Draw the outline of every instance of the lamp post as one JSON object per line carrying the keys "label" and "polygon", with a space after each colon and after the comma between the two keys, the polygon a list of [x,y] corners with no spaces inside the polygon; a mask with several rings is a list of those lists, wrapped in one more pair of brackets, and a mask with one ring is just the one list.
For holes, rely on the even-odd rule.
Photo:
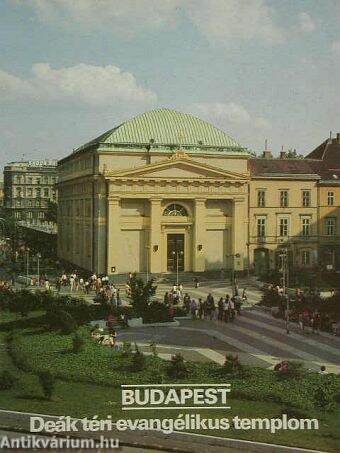
{"label": "lamp post", "polygon": [[183,255],[184,254],[183,251],[172,251],[173,256],[176,257],[176,284],[178,287],[179,279],[179,255]]}
{"label": "lamp post", "polygon": [[289,300],[289,295],[287,294],[287,290],[289,279],[288,253],[288,252],[287,248],[283,249],[280,255],[282,262],[282,281],[283,297],[285,298],[286,302],[286,333],[288,334],[290,333],[289,326],[289,311],[290,307]]}
{"label": "lamp post", "polygon": [[27,246],[26,251],[26,283],[28,287],[29,285],[29,256],[29,252],[30,250]]}
{"label": "lamp post", "polygon": [[240,258],[241,255],[238,253],[234,254],[226,255],[226,258],[233,258],[231,270],[231,282],[233,290],[234,292],[235,282],[235,258]]}
{"label": "lamp post", "polygon": [[41,254],[39,253],[36,255],[37,259],[37,270],[38,286],[40,283],[40,264]]}
{"label": "lamp post", "polygon": [[150,246],[145,246],[146,250],[146,282],[148,282],[149,278],[149,254]]}

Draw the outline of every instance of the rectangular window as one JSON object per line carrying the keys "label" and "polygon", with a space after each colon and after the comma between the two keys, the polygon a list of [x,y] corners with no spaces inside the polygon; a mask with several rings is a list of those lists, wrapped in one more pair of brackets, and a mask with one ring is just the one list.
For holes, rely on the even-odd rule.
{"label": "rectangular window", "polygon": [[302,253],[301,257],[302,259],[302,265],[306,266],[310,265],[310,251],[308,250],[303,250]]}
{"label": "rectangular window", "polygon": [[280,206],[283,207],[288,207],[288,191],[286,190],[281,190],[280,193]]}
{"label": "rectangular window", "polygon": [[44,219],[45,216],[44,212],[39,212],[38,215],[39,219]]}
{"label": "rectangular window", "polygon": [[20,211],[16,211],[15,214],[15,218],[18,220],[22,219],[21,218],[21,212]]}
{"label": "rectangular window", "polygon": [[279,225],[279,234],[281,237],[285,237],[288,236],[288,218],[280,218]]}
{"label": "rectangular window", "polygon": [[265,207],[265,191],[263,190],[259,190],[257,193],[257,206],[260,207]]}
{"label": "rectangular window", "polygon": [[311,195],[310,190],[303,190],[302,193],[302,203],[303,207],[309,207],[311,203]]}
{"label": "rectangular window", "polygon": [[333,206],[334,204],[334,192],[328,192],[327,197],[327,202],[328,206]]}
{"label": "rectangular window", "polygon": [[32,219],[33,216],[31,211],[28,211],[26,215],[28,219]]}
{"label": "rectangular window", "polygon": [[49,197],[49,189],[48,188],[44,188],[44,197]]}
{"label": "rectangular window", "polygon": [[257,236],[260,237],[265,237],[266,233],[266,219],[264,218],[258,218],[257,221]]}
{"label": "rectangular window", "polygon": [[336,233],[336,219],[334,218],[326,218],[325,223],[325,231],[327,236],[334,236]]}
{"label": "rectangular window", "polygon": [[303,218],[302,221],[302,234],[305,238],[306,237],[310,236],[310,218]]}

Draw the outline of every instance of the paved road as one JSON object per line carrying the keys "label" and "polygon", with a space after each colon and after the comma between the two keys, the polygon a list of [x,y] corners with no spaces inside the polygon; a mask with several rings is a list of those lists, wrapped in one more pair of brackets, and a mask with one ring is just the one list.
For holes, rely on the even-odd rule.
{"label": "paved road", "polygon": [[159,356],[168,360],[174,352],[179,351],[183,354],[186,360],[201,361],[210,361],[218,363],[224,363],[226,353],[238,354],[242,363],[271,368],[282,359],[294,359],[303,362],[308,369],[319,370],[321,365],[325,365],[328,372],[340,373],[340,339],[334,337],[309,333],[301,334],[295,325],[291,325],[291,333],[287,336],[284,321],[276,319],[261,309],[256,307],[243,310],[242,315],[237,317],[233,323],[226,323],[215,320],[180,320],[180,327],[152,327],[131,329],[119,332],[117,341],[137,341],[146,353],[151,349],[147,346],[154,340],[158,346]]}

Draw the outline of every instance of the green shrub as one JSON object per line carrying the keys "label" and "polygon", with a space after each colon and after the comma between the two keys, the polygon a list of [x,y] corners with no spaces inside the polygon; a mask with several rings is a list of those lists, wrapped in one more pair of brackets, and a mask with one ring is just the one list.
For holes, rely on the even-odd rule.
{"label": "green shrub", "polygon": [[42,388],[45,398],[49,400],[51,399],[54,391],[55,385],[55,379],[51,372],[47,371],[41,371],[38,375],[39,382]]}
{"label": "green shrub", "polygon": [[72,338],[72,351],[75,353],[79,353],[84,347],[84,339],[78,332],[74,334]]}
{"label": "green shrub", "polygon": [[73,333],[76,329],[76,324],[71,314],[64,310],[59,308],[54,307],[46,312],[46,320],[49,327],[53,330],[59,331],[65,334]]}
{"label": "green shrub", "polygon": [[174,379],[179,379],[184,378],[188,376],[188,369],[184,361],[184,358],[182,354],[178,353],[176,353],[176,354],[172,356],[170,364],[167,370],[167,372],[168,376]]}
{"label": "green shrub", "polygon": [[0,390],[7,390],[11,388],[13,386],[17,379],[11,372],[7,370],[3,370],[0,374]]}
{"label": "green shrub", "polygon": [[140,351],[138,350],[133,354],[132,359],[132,370],[135,371],[142,371],[145,367],[145,358],[144,354]]}
{"label": "green shrub", "polygon": [[321,384],[317,387],[314,395],[315,403],[316,407],[326,410],[332,410],[335,405],[337,393],[339,390],[339,385],[337,379],[335,375],[329,374],[331,375],[324,376],[325,378]]}
{"label": "green shrub", "polygon": [[233,356],[232,354],[227,354],[225,360],[225,361],[222,367],[222,374],[236,374],[241,372],[243,368],[239,360],[237,355]]}
{"label": "green shrub", "polygon": [[172,321],[172,320],[169,315],[168,307],[162,302],[158,301],[153,301],[148,304],[146,309],[145,310],[142,315],[144,324],[145,323],[167,322]]}

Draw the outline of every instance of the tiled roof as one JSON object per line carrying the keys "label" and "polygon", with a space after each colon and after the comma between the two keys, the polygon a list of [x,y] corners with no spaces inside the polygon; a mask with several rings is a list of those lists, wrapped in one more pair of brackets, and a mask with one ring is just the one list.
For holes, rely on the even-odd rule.
{"label": "tiled roof", "polygon": [[250,159],[249,164],[251,173],[253,176],[278,175],[284,174],[289,175],[295,174],[296,175],[310,175],[317,174],[316,168],[312,166],[308,160],[304,159],[273,159],[257,158],[255,159]]}
{"label": "tiled roof", "polygon": [[305,157],[311,159],[319,159],[326,163],[327,167],[333,169],[340,169],[340,143],[338,138],[334,138],[332,139],[327,139],[316,148],[310,153]]}

